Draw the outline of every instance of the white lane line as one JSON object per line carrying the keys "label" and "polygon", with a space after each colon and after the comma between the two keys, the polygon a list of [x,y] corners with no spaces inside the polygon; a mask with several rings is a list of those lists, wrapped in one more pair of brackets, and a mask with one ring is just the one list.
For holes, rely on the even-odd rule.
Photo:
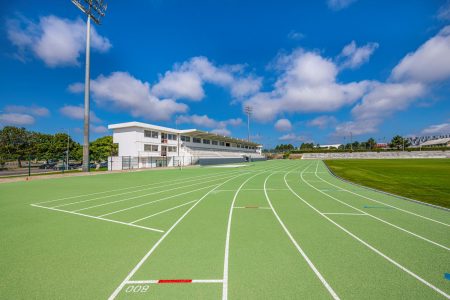
{"label": "white lane line", "polygon": [[379,221],[397,229],[402,231],[415,237],[421,239],[434,245],[442,248],[450,252],[450,248],[431,240],[424,237],[401,227],[391,223],[385,220],[368,213],[353,206],[331,195],[330,195],[315,187],[309,183],[301,176],[302,181],[304,182],[311,187],[316,190],[330,198],[335,200],[342,204],[343,204],[361,213],[371,217]]}
{"label": "white lane line", "polygon": [[105,218],[88,215],[80,213],[73,212],[55,208],[42,206],[35,204],[31,204],[31,206],[42,208],[50,210],[62,212],[81,216],[95,219],[105,221],[111,222],[115,223],[129,226],[158,232],[162,233],[165,231],[157,229],[149,227],[141,226],[133,224]]}
{"label": "white lane line", "polygon": [[448,226],[450,227],[450,224],[439,221],[419,214],[403,209],[400,208],[393,205],[388,204],[382,201],[377,200],[360,194],[344,188],[338,186],[324,179],[317,175],[318,178],[327,183],[331,185],[341,189],[352,194],[356,195],[371,201],[388,206],[404,212],[424,219],[441,224],[441,225]]}
{"label": "white lane line", "polygon": [[[126,284],[158,284],[159,282],[159,280],[129,280],[131,281],[127,281]],[[223,280],[221,279],[193,279],[190,283],[223,283]]]}
{"label": "white lane line", "polygon": [[[138,198],[156,194],[163,193],[169,191],[180,189],[186,187],[202,184],[206,181],[201,180],[201,181],[196,180],[195,183],[189,185],[183,186],[178,186],[174,188],[168,189],[163,189],[167,186],[175,185],[171,184],[163,186],[149,188],[122,193],[105,196],[88,199],[59,205],[53,207],[57,208],[81,203],[89,202],[97,200],[133,193],[147,190],[151,190],[157,188],[164,188],[158,191],[132,197],[114,201],[109,202],[102,204],[80,209],[74,211],[80,211],[95,207],[109,204]],[[226,175],[212,176],[212,179],[205,182],[216,180],[219,180],[227,177],[232,175],[228,174]],[[176,185],[180,183],[175,183]],[[189,180],[185,181],[188,182]]]}
{"label": "white lane line", "polygon": [[[118,191],[130,189],[143,187],[146,186],[148,187],[156,185],[157,186],[163,183],[167,183],[167,179],[166,181],[164,181],[148,184],[141,185],[115,189],[104,191],[86,194],[72,196],[61,198],[46,201],[34,203],[35,204],[42,204],[54,202],[71,199],[101,194]],[[234,171],[232,172],[220,172],[221,174],[206,174],[193,177],[192,180],[200,179],[204,177],[208,177],[217,175],[221,175],[222,173],[232,174],[233,173],[237,173]],[[182,178],[181,179],[174,181],[170,181],[173,182],[184,182],[187,180]]]}
{"label": "white lane line", "polygon": [[[267,201],[273,212],[276,218],[288,236],[291,241],[295,246],[299,252],[316,275],[333,298],[334,299],[340,299],[339,297],[333,289],[322,275],[315,266],[297,242],[293,237],[277,213],[273,206],[267,193],[267,190],[264,190]],[[267,176],[264,182],[264,189],[266,189],[267,180],[274,174],[269,174],[271,175]]]}
{"label": "white lane line", "polygon": [[231,177],[231,175],[227,175],[222,177],[195,183],[187,185],[185,185],[173,188],[155,192],[145,194],[117,200],[99,204],[94,205],[75,210],[72,210],[76,212],[77,212],[99,207],[130,200],[146,197],[151,195],[155,195],[160,194],[166,192],[172,191],[198,185],[202,185],[206,183],[225,179]]}
{"label": "white lane line", "polygon": [[162,214],[164,213],[178,208],[189,204],[193,202],[198,201],[198,199],[192,201],[190,201],[186,203],[170,208],[153,214],[139,219],[135,220],[131,222],[128,223],[133,224],[143,220],[148,219],[157,215]]}
{"label": "white lane line", "polygon": [[132,209],[140,207],[154,203],[173,198],[181,196],[187,194],[202,190],[218,185],[218,184],[219,183],[207,186],[197,189],[185,192],[170,196],[159,199],[141,204],[129,207],[115,211],[100,215],[99,217],[102,217],[114,214]]}
{"label": "white lane line", "polygon": [[368,216],[367,214],[363,213],[322,213],[325,215],[353,215],[364,216]]}
{"label": "white lane line", "polygon": [[144,263],[161,243],[170,233],[192,210],[199,203],[213,191],[219,187],[232,180],[244,174],[241,174],[229,179],[218,185],[214,188],[210,190],[201,198],[188,209],[165,233],[152,247],[146,254],[138,263],[129,273],[122,282],[110,296],[108,300],[114,300],[120,292],[130,279]]}
{"label": "white lane line", "polygon": [[[294,195],[315,211],[320,215],[336,226],[361,243],[371,250],[379,255],[403,271],[407,273],[416,279],[448,299],[450,299],[450,296],[443,291],[438,288],[408,269],[397,262],[380,251],[371,245],[364,241],[354,234],[349,231],[345,228],[337,223],[327,216],[322,213],[308,202],[305,200],[294,191],[287,182],[286,177],[287,173],[284,177],[284,180],[286,185]],[[301,176],[303,175],[303,171],[300,175]]]}
{"label": "white lane line", "polygon": [[236,206],[232,208],[237,209],[272,209],[269,207],[250,207],[240,206]]}
{"label": "white lane line", "polygon": [[238,195],[243,186],[250,180],[255,177],[259,175],[264,173],[266,171],[262,171],[262,172],[256,174],[250,177],[243,182],[236,191],[233,198],[230,208],[229,212],[227,228],[226,237],[225,250],[224,261],[223,284],[222,296],[222,300],[226,300],[228,296],[228,275],[229,271],[228,267],[229,261],[229,249],[230,239],[231,227],[231,223],[233,212],[233,208],[235,204]]}

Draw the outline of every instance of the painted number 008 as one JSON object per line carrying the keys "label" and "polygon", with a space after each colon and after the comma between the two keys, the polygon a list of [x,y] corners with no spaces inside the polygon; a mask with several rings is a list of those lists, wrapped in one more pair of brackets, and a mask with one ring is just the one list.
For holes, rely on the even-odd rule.
{"label": "painted number 008", "polygon": [[131,285],[127,287],[125,291],[127,293],[144,293],[148,291],[149,289],[149,285]]}

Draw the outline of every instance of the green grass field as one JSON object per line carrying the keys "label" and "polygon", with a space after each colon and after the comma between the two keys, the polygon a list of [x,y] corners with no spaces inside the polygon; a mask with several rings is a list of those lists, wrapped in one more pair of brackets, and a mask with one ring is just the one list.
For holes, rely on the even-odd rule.
{"label": "green grass field", "polygon": [[347,180],[370,187],[402,196],[440,206],[450,208],[450,159],[384,159],[382,160],[327,160],[325,162],[335,174]]}
{"label": "green grass field", "polygon": [[256,162],[242,168],[219,168],[207,167],[109,174],[0,184],[0,299],[334,299],[444,299],[450,297],[450,282],[446,277],[450,270],[450,212],[401,199],[346,183],[332,176],[321,161],[283,161]]}

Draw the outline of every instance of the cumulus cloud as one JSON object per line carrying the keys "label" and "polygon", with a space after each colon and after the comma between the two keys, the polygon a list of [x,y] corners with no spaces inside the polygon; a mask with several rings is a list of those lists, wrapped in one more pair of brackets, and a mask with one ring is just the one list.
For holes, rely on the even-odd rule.
{"label": "cumulus cloud", "polygon": [[298,135],[293,133],[289,133],[289,134],[282,135],[279,139],[281,141],[299,142],[305,142],[311,140],[307,137],[302,135]]}
{"label": "cumulus cloud", "polygon": [[338,69],[335,63],[330,59],[325,58],[317,53],[304,51],[303,49],[299,49],[288,55],[282,55],[278,60],[275,67],[282,72],[275,83],[273,91],[267,92],[261,92],[254,95],[244,102],[244,105],[251,105],[254,109],[254,117],[259,121],[270,121],[278,114],[286,112],[292,113],[299,112],[321,112],[334,111],[344,106],[351,105],[365,93],[370,85],[369,81],[342,83],[337,82],[336,78],[338,73]]}
{"label": "cumulus cloud", "polygon": [[210,61],[205,57],[194,57],[191,59],[181,64],[174,65],[173,70],[167,71],[152,88],[152,93],[160,97],[169,97],[175,99],[184,99],[198,101],[204,98],[205,94],[203,87],[205,83],[214,84],[229,89],[232,96],[236,98],[241,98],[257,92],[261,87],[262,83],[261,79],[253,76],[242,76],[243,66],[239,65],[225,66],[217,66]]}
{"label": "cumulus cloud", "polygon": [[[184,113],[189,109],[185,104],[179,103],[172,99],[160,99],[151,93],[150,84],[142,81],[125,72],[114,72],[107,76],[101,75],[91,81],[91,90],[94,101],[100,106],[128,112],[134,117],[140,117],[144,119],[155,121],[166,121],[171,119],[172,115],[179,113]],[[69,90],[76,92],[81,92],[80,84],[73,84],[69,86]]]}
{"label": "cumulus cloud", "polygon": [[397,81],[415,81],[427,83],[445,80],[450,77],[450,25],[443,28],[438,34],[427,41],[415,51],[407,54],[393,70],[391,75],[391,79]]}
{"label": "cumulus cloud", "polygon": [[357,1],[358,0],[328,0],[327,3],[329,8],[333,10],[339,10],[343,9],[347,7],[353,3]]}
{"label": "cumulus cloud", "polygon": [[[23,17],[19,17],[7,20],[6,25],[8,39],[17,49],[15,57],[23,61],[26,61],[30,53],[43,61],[48,67],[67,66],[76,66],[80,65],[79,60],[80,55],[85,51],[86,31],[86,26],[84,21],[80,18],[72,20],[57,17],[49,14],[49,16],[41,17],[38,22],[34,22]],[[111,47],[110,41],[106,38],[98,34],[94,26],[91,29],[91,46],[94,51],[102,52],[107,52]]]}
{"label": "cumulus cloud", "polygon": [[275,124],[274,126],[276,130],[281,131],[290,131],[292,130],[292,126],[291,122],[287,119],[279,119]]}
{"label": "cumulus cloud", "polygon": [[201,128],[206,128],[213,129],[211,132],[218,134],[230,136],[231,132],[227,128],[227,126],[238,126],[242,124],[242,119],[238,118],[233,118],[221,121],[214,120],[206,115],[197,115],[184,115],[177,117],[177,122],[181,124],[191,124],[197,126]]}
{"label": "cumulus cloud", "polygon": [[[59,110],[61,114],[68,117],[72,119],[83,120],[84,118],[84,107],[82,106],[65,105]],[[96,123],[101,122],[101,121],[92,110],[90,113],[90,121]]]}
{"label": "cumulus cloud", "polygon": [[338,59],[340,62],[340,68],[344,69],[345,68],[355,69],[359,67],[363,64],[368,62],[371,56],[375,50],[379,47],[378,43],[369,43],[363,46],[358,47],[355,41],[352,42],[345,46],[342,51],[338,57]]}
{"label": "cumulus cloud", "polygon": [[295,31],[296,30],[291,30],[288,34],[288,39],[296,41],[303,39],[306,36],[303,33]]}
{"label": "cumulus cloud", "polygon": [[30,125],[34,124],[35,120],[36,119],[32,116],[27,114],[19,113],[2,113],[4,114],[0,114],[0,125],[5,126],[9,125],[16,126],[21,126]]}
{"label": "cumulus cloud", "polygon": [[101,125],[95,126],[96,125],[91,125],[90,128],[91,131],[95,133],[104,133],[108,132],[108,128],[105,126]]}
{"label": "cumulus cloud", "polygon": [[30,106],[16,105],[8,105],[4,107],[4,111],[8,113],[13,113],[26,114],[38,117],[45,117],[50,115],[50,111],[47,108],[34,105]]}
{"label": "cumulus cloud", "polygon": [[337,119],[335,117],[326,115],[325,115],[314,118],[307,123],[309,127],[310,126],[317,127],[321,129],[324,129],[337,123]]}
{"label": "cumulus cloud", "polygon": [[439,124],[431,125],[421,131],[421,134],[426,135],[448,134],[450,134],[450,123],[441,123],[443,124]]}
{"label": "cumulus cloud", "polygon": [[444,21],[450,20],[450,1],[448,0],[446,2],[446,3],[441,6],[438,11],[437,18]]}

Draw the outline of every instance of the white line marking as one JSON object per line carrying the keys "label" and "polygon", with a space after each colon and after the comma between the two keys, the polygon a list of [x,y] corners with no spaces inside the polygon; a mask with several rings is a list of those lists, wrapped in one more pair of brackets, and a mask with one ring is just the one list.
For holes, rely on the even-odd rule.
{"label": "white line marking", "polygon": [[192,201],[190,201],[186,203],[170,208],[153,214],[136,220],[128,223],[133,224],[138,222],[152,217],[169,211],[173,210],[178,208],[189,204],[193,202],[198,201],[198,199]]}
{"label": "white line marking", "polygon": [[[442,248],[450,252],[450,248],[428,239],[418,234],[412,232],[408,230],[396,225],[389,222],[385,220],[368,213],[353,206],[343,201],[342,201],[335,197],[326,193],[319,189],[318,189],[309,183],[301,176],[302,181],[314,189],[327,196],[339,202],[340,203],[345,205],[363,214],[365,214],[381,222],[393,227],[406,233],[416,237],[430,243]],[[319,178],[318,176],[316,175]]]}
{"label": "white line marking", "polygon": [[129,207],[115,211],[100,215],[99,217],[103,217],[105,216],[114,214],[132,209],[139,207],[140,207],[154,203],[169,199],[181,196],[182,195],[188,194],[191,193],[218,185],[219,184],[215,184],[207,186],[201,188],[189,191],[174,195],[162,198],[152,201],[137,205]]}
{"label": "white line marking", "polygon": [[[110,190],[92,193],[79,195],[55,199],[36,203],[33,204],[42,204],[54,202],[71,199],[101,194],[118,191],[136,188],[147,186],[152,186],[161,184],[167,182],[167,180],[165,181],[148,184],[128,187]],[[195,176],[192,180],[200,179],[204,177],[206,177],[215,176],[210,174],[207,174],[203,175]],[[182,178],[182,179],[177,180],[171,182],[184,182],[187,180]],[[224,173],[231,174],[236,173],[236,171],[232,171],[234,172],[221,172],[219,173]],[[221,174],[216,174],[219,175]]]}
{"label": "white line marking", "polygon": [[[295,246],[299,252],[316,275],[328,291],[333,298],[334,299],[340,299],[339,297],[333,289],[328,283],[315,266],[297,242],[293,237],[277,213],[272,204],[266,190],[265,191],[265,195],[270,207],[271,207],[273,213],[280,224],[291,241]],[[267,181],[270,177],[273,174],[269,174],[271,175],[267,176],[264,182],[264,189],[266,189],[266,185]],[[287,172],[285,176],[288,174]]]}
{"label": "white line marking", "polygon": [[[129,280],[131,281],[127,281],[126,284],[158,284],[159,282],[159,280]],[[191,283],[223,283],[223,280],[221,279],[193,279]]]}
{"label": "white line marking", "polygon": [[396,209],[412,215],[438,223],[450,227],[450,224],[445,223],[428,217],[397,207],[386,203],[382,201],[379,201],[374,199],[357,193],[347,189],[338,186],[324,179],[319,176],[316,176],[320,179],[324,182],[325,182],[331,185],[339,188],[345,191],[355,195],[359,196],[368,200],[376,202]]}
{"label": "white line marking", "polygon": [[115,299],[120,292],[130,279],[137,271],[160,244],[167,236],[184,218],[198,203],[206,197],[214,190],[226,183],[240,176],[245,174],[241,174],[236,176],[225,181],[219,185],[209,191],[185,212],[167,231],[152,247],[142,259],[138,263],[126,277],[122,282],[110,296],[108,299],[111,300]]}
{"label": "white line marking", "polygon": [[55,208],[42,206],[35,204],[31,204],[31,206],[47,209],[55,211],[63,212],[67,213],[81,216],[95,219],[105,221],[111,222],[115,223],[134,227],[163,233],[165,231],[157,229],[149,227],[141,226],[133,224],[105,218],[88,215],[80,213],[73,212]]}
{"label": "white line marking", "polygon": [[[204,182],[209,182],[226,178],[232,176],[228,173],[227,175],[215,176],[211,180],[203,181],[195,181],[195,183],[183,186],[178,186],[174,188],[168,189],[164,189],[154,192],[136,196],[119,200],[109,202],[80,209],[73,211],[80,211],[92,208],[106,205],[128,200],[145,197],[151,195],[153,195],[179,189],[196,185],[200,185],[206,183]],[[123,195],[151,189],[160,188],[158,187],[149,188],[133,191],[111,195],[84,200],[75,202],[67,203],[55,206],[55,208],[61,207],[87,202],[93,201],[101,199]],[[167,186],[159,186],[163,188]],[[169,186],[171,185],[166,185]]]}
{"label": "white line marking", "polygon": [[230,241],[231,223],[234,205],[239,192],[246,183],[251,179],[265,172],[266,171],[262,171],[262,172],[256,174],[250,177],[243,182],[236,191],[233,198],[230,208],[229,212],[227,228],[226,239],[225,247],[224,264],[223,283],[222,300],[226,300],[228,296],[228,278],[229,248]]}
{"label": "white line marking", "polygon": [[[286,180],[287,173],[284,177],[285,184],[297,198],[298,198],[323,217],[336,226],[361,243],[400,269],[407,273],[421,282],[434,290],[448,299],[450,299],[450,296],[443,291],[436,287],[419,276],[397,262],[366,242],[361,239],[331,219],[327,216],[322,213],[308,202],[298,195],[289,185]],[[300,176],[304,175],[301,171]]]}
{"label": "white line marking", "polygon": [[242,207],[240,206],[236,206],[232,208],[237,209],[246,209],[244,208],[251,209],[272,209],[269,207],[244,207],[246,206]]}
{"label": "white line marking", "polygon": [[367,214],[363,213],[322,213],[325,215],[358,215],[367,216]]}

